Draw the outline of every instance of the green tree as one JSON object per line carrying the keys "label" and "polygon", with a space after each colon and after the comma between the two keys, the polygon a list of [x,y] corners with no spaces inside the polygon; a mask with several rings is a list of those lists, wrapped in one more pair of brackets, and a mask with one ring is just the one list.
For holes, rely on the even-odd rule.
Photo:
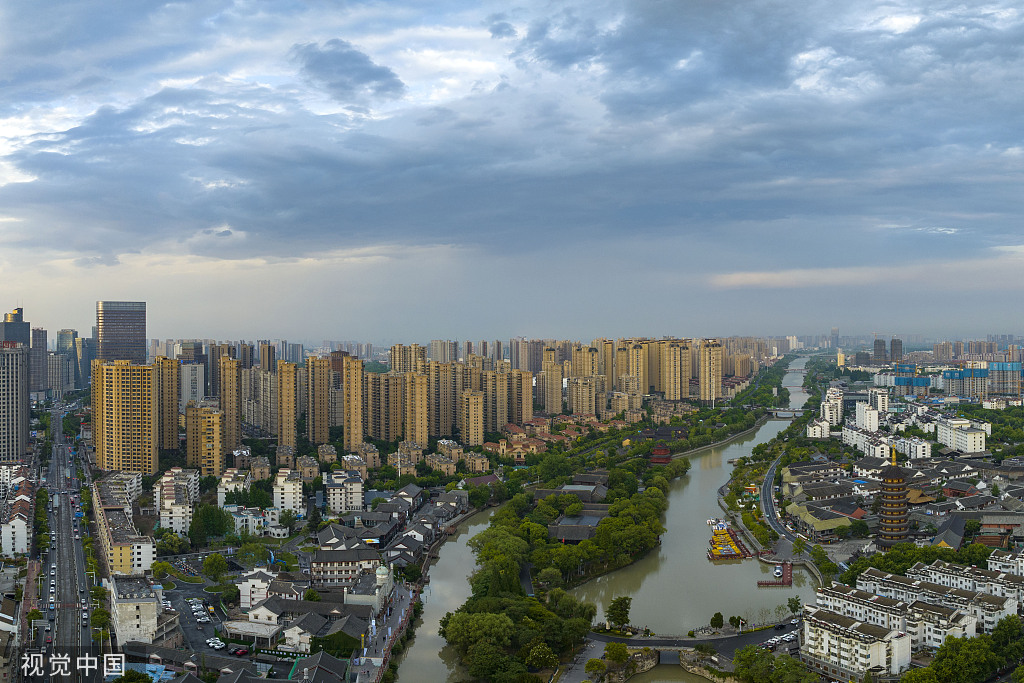
{"label": "green tree", "polygon": [[211,553],[203,562],[203,573],[216,583],[219,583],[221,578],[228,570],[228,564],[224,557],[218,553]]}
{"label": "green tree", "polygon": [[1000,620],[991,634],[992,650],[1006,663],[1018,663],[1024,656],[1024,627],[1020,618],[1016,615],[1008,615]]}
{"label": "green tree", "polygon": [[105,609],[100,608],[92,611],[91,616],[91,625],[98,628],[105,629],[110,625],[110,613]]}
{"label": "green tree", "polygon": [[310,588],[305,591],[303,598],[304,600],[313,602],[317,602],[321,601],[321,596],[314,588]]}
{"label": "green tree", "polygon": [[531,667],[539,669],[556,667],[558,663],[558,658],[549,646],[545,643],[540,643],[532,648],[526,658],[526,664]]}
{"label": "green tree", "polygon": [[612,599],[606,610],[606,618],[613,626],[622,626],[629,623],[629,617],[631,608],[632,598],[627,596],[620,596]]}
{"label": "green tree", "polygon": [[938,676],[933,669],[927,667],[911,669],[900,678],[900,683],[945,683]]}
{"label": "green tree", "polygon": [[161,579],[169,575],[171,571],[172,567],[168,562],[159,561],[153,563],[151,568],[154,578]]}
{"label": "green tree", "polygon": [[850,527],[851,535],[857,538],[864,538],[868,536],[870,532],[869,528],[866,522],[862,520],[851,520]]}
{"label": "green tree", "polygon": [[833,531],[837,538],[841,539],[845,539],[849,537],[851,533],[851,525],[841,525],[836,527]]}
{"label": "green tree", "polygon": [[940,680],[950,683],[980,683],[989,677],[1000,666],[1000,658],[992,649],[990,636],[985,635],[959,638],[948,637],[936,654],[931,666]]}
{"label": "green tree", "polygon": [[724,618],[721,612],[716,612],[712,617],[710,621],[710,625],[714,628],[718,629],[724,627]]}
{"label": "green tree", "polygon": [[791,614],[795,614],[801,610],[802,606],[802,602],[799,596],[793,596],[787,599],[787,607]]}
{"label": "green tree", "polygon": [[585,673],[593,680],[598,681],[603,678],[607,670],[607,666],[602,659],[592,658],[585,663]]}
{"label": "green tree", "polygon": [[799,557],[801,555],[805,552],[807,548],[807,544],[805,540],[801,537],[797,537],[793,542],[792,546],[792,550],[795,556]]}
{"label": "green tree", "polygon": [[1013,683],[1024,683],[1024,665],[1015,668],[1011,676]]}
{"label": "green tree", "polygon": [[510,645],[514,629],[514,624],[511,618],[505,614],[452,612],[445,615],[441,623],[440,634],[449,643],[466,653],[473,644],[482,641],[487,641],[498,647],[506,647]]}
{"label": "green tree", "polygon": [[290,534],[296,526],[297,520],[296,514],[293,510],[287,509],[280,513],[279,523],[288,529]]}
{"label": "green tree", "polygon": [[624,665],[629,657],[628,647],[624,643],[614,642],[610,642],[605,645],[604,652],[604,656],[606,660],[620,666]]}
{"label": "green tree", "polygon": [[735,677],[746,683],[766,683],[770,681],[774,660],[772,653],[765,649],[754,645],[749,645],[741,648],[734,653],[733,661]]}
{"label": "green tree", "polygon": [[90,597],[95,601],[100,604],[104,603],[108,595],[108,590],[101,586],[95,586],[90,589]]}
{"label": "green tree", "polygon": [[111,683],[152,683],[152,678],[148,675],[138,671],[130,669],[121,676],[114,679]]}
{"label": "green tree", "polygon": [[816,683],[821,679],[818,675],[808,670],[803,663],[787,654],[783,654],[775,658],[770,683]]}
{"label": "green tree", "polygon": [[556,567],[547,567],[539,572],[537,578],[540,583],[548,587],[553,588],[561,586],[562,582],[562,574]]}
{"label": "green tree", "polygon": [[26,618],[30,625],[32,621],[44,619],[44,615],[38,609],[34,609],[29,611]]}
{"label": "green tree", "polygon": [[965,520],[964,527],[964,536],[967,538],[972,538],[980,532],[981,524],[979,520],[973,519]]}
{"label": "green tree", "polygon": [[251,566],[266,563],[269,559],[270,552],[264,544],[253,542],[242,543],[237,552],[234,558],[241,564]]}

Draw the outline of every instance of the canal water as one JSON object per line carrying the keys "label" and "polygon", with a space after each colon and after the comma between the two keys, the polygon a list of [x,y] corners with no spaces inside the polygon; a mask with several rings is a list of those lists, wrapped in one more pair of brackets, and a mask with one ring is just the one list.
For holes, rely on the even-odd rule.
{"label": "canal water", "polygon": [[461,606],[471,594],[468,578],[475,566],[475,557],[467,544],[468,540],[488,527],[494,509],[492,508],[464,520],[441,547],[438,559],[429,569],[429,582],[421,595],[424,609],[412,643],[396,660],[399,667],[399,678],[402,683],[453,681],[469,678],[459,663],[457,654],[438,633],[440,620],[447,613]]}
{"label": "canal water", "polygon": [[[790,424],[788,420],[769,420],[757,430],[726,445],[705,449],[690,455],[693,466],[687,475],[671,483],[661,545],[635,563],[596,579],[571,591],[577,596],[597,604],[599,619],[603,618],[606,605],[616,596],[632,596],[631,622],[666,635],[685,635],[688,631],[708,624],[715,611],[756,621],[775,618],[775,608],[794,595],[806,602],[813,601],[815,581],[803,568],[794,569],[794,585],[789,588],[757,588],[757,580],[773,579],[770,567],[755,560],[712,564],[706,556],[710,530],[705,520],[723,515],[717,503],[717,489],[729,480],[730,460],[750,454],[755,445],[769,440]],[[459,680],[455,657],[437,633],[439,619],[447,612],[458,607],[470,594],[466,576],[472,571],[474,558],[465,541],[486,527],[488,518],[482,514],[470,519],[441,549],[439,562],[430,570],[430,590],[424,594],[423,624],[417,629],[414,643],[399,660],[401,682]],[[702,681],[673,667],[661,666],[635,681]],[[788,372],[782,384],[790,390],[790,406],[801,407],[808,396],[802,389],[803,374]],[[801,370],[808,359],[799,357],[790,367]]]}

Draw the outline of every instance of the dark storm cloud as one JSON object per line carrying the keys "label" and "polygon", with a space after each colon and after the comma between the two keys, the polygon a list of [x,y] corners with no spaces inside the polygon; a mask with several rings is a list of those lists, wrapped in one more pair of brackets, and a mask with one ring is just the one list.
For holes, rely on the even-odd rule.
{"label": "dark storm cloud", "polygon": [[[891,267],[984,258],[992,248],[1018,245],[1024,165],[1024,16],[1014,4],[737,1],[680,2],[635,1],[546,4],[387,3],[338,6],[204,2],[169,5],[138,4],[90,15],[95,3],[66,3],[51,19],[35,4],[19,3],[3,16],[14,27],[0,50],[6,87],[0,105],[0,220],[0,238],[6,250],[69,252],[83,264],[115,264],[120,254],[171,252],[228,259],[315,257],[331,248],[456,246],[486,257],[513,259],[559,269],[567,280],[593,266],[574,255],[584,243],[590,260],[614,262],[630,239],[629,262],[670,283],[680,269],[696,281],[739,272],[721,282],[805,282],[834,267],[854,279],[866,265]],[[780,279],[756,274],[771,269],[799,273]]]}
{"label": "dark storm cloud", "polygon": [[293,53],[300,64],[302,74],[307,78],[323,86],[333,98],[341,102],[350,102],[368,94],[376,97],[393,98],[401,97],[405,91],[405,84],[390,68],[376,64],[365,54],[356,49],[349,43],[340,39],[332,39],[322,45],[311,43],[294,46]]}

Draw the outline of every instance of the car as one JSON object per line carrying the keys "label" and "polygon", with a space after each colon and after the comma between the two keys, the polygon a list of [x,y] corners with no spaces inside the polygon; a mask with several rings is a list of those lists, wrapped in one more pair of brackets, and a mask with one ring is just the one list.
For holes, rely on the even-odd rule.
{"label": "car", "polygon": [[48,622],[45,626],[45,631],[47,632],[51,631],[51,626]]}
{"label": "car", "polygon": [[52,584],[49,589],[50,594],[54,594],[55,592],[55,588]]}
{"label": "car", "polygon": [[214,646],[214,648],[218,650],[223,649],[224,649],[225,645],[224,643],[219,643]]}
{"label": "car", "polygon": [[46,644],[50,644],[54,641],[52,641],[52,636],[47,636],[45,640]]}
{"label": "car", "polygon": [[248,654],[248,649],[244,648],[237,648],[235,652],[233,653],[237,656],[244,656]]}
{"label": "car", "polygon": [[786,627],[786,625],[784,624],[777,624],[774,626],[775,630],[784,630]]}
{"label": "car", "polygon": [[793,625],[797,625],[800,623],[800,619],[799,618],[795,618],[789,622]]}

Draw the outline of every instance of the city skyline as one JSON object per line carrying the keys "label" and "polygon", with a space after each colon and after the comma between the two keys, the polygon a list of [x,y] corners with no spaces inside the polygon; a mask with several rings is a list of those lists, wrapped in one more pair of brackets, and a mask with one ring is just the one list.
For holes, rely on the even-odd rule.
{"label": "city skyline", "polygon": [[90,2],[67,2],[58,15],[30,2],[5,8],[5,96],[0,102],[0,269],[8,296],[50,329],[83,325],[95,299],[149,301],[153,336],[277,336],[428,339],[454,329],[460,338],[692,332],[696,335],[815,333],[820,327],[913,329],[934,337],[982,334],[1021,287],[1024,243],[1018,224],[1022,167],[1020,107],[1024,16],[1012,4],[858,3],[842,7],[792,2],[743,4],[544,3],[411,3],[247,6],[212,0],[181,5],[139,5],[113,14]]}

